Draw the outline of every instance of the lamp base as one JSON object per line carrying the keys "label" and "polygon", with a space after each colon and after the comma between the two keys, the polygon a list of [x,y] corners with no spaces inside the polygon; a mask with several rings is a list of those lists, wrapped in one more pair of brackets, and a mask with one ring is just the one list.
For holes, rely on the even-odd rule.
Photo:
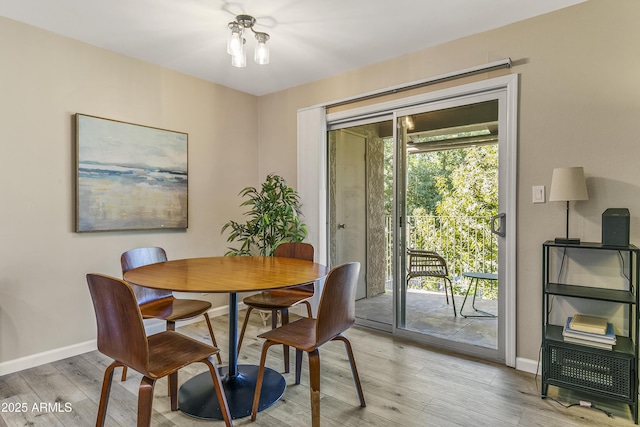
{"label": "lamp base", "polygon": [[566,244],[579,245],[580,243],[580,239],[578,238],[566,238],[556,237],[555,240],[554,240],[556,244]]}

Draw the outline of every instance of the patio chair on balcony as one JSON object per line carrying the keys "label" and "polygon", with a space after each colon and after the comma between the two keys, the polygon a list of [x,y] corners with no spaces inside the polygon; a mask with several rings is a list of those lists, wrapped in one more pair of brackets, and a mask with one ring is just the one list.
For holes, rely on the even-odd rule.
{"label": "patio chair on balcony", "polygon": [[455,300],[453,294],[453,289],[451,280],[450,280],[446,261],[438,254],[432,251],[408,249],[408,264],[407,283],[411,278],[422,277],[431,277],[444,279],[444,287],[447,304],[449,304],[449,300],[447,292],[447,283],[452,297],[451,299],[454,313],[454,316],[457,316],[455,305]]}

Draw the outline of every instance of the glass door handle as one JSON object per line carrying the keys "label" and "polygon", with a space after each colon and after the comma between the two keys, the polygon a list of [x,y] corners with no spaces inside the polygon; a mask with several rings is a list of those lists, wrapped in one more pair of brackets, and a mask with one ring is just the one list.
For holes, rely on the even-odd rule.
{"label": "glass door handle", "polygon": [[[496,215],[491,218],[491,232],[501,237],[505,237],[506,233],[505,228],[506,213],[501,213]],[[497,226],[496,228],[496,224],[500,224]]]}

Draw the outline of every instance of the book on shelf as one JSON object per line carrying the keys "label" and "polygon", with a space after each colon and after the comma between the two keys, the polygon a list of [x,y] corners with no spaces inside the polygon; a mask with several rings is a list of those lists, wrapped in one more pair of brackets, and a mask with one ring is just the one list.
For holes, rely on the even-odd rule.
{"label": "book on shelf", "polygon": [[565,336],[564,341],[569,343],[582,345],[597,348],[608,350],[613,350],[614,343],[609,344],[605,343],[596,342],[594,341],[577,338],[569,337]]}
{"label": "book on shelf", "polygon": [[562,333],[565,341],[575,343],[594,346],[602,348],[612,348],[612,346],[616,344],[616,336],[614,332],[613,324],[607,323],[606,329],[604,334],[600,334],[585,332],[573,329],[572,317],[568,317],[567,321]]}
{"label": "book on shelf", "polygon": [[580,315],[582,314],[577,314],[571,318],[571,330],[579,331],[603,335],[606,334],[608,325],[607,319],[599,317]]}

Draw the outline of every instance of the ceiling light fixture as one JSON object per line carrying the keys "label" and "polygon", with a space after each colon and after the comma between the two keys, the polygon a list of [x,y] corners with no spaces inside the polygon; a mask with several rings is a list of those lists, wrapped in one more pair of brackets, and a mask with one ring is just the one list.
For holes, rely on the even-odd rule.
{"label": "ceiling light fixture", "polygon": [[269,63],[269,48],[266,43],[270,38],[269,34],[255,31],[253,27],[256,23],[256,19],[249,15],[237,15],[235,21],[229,23],[228,26],[231,31],[227,45],[227,53],[232,56],[232,65],[236,67],[246,67],[246,56],[245,45],[246,41],[243,36],[244,30],[249,28],[253,33],[257,41],[257,45],[255,49],[254,57],[254,61],[258,64],[264,65]]}
{"label": "ceiling light fixture", "polygon": [[411,115],[408,115],[403,118],[403,123],[406,129],[409,130],[414,130],[415,128],[415,126],[413,118]]}

